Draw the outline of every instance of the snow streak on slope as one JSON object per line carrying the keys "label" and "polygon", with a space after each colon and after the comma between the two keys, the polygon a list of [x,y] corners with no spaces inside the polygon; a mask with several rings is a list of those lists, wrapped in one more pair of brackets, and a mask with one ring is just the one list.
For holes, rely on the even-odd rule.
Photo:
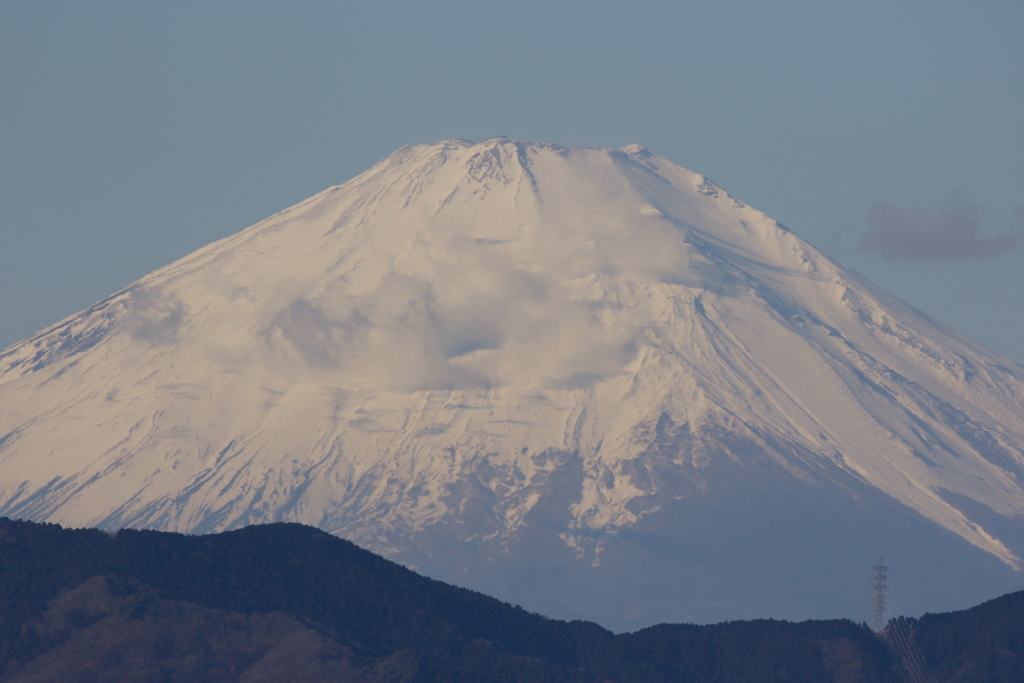
{"label": "snow streak on slope", "polygon": [[0,354],[0,514],[77,524],[207,531],[280,518],[311,523],[379,550],[400,555],[425,530],[448,524],[462,540],[503,544],[552,501],[566,503],[561,539],[590,562],[600,563],[601,535],[632,526],[673,500],[717,495],[716,464],[729,462],[749,473],[780,471],[805,486],[881,492],[1018,570],[1024,546],[996,532],[988,520],[1024,521],[1024,370],[928,319],[829,259],[767,216],[741,203],[706,179],[636,146],[619,150],[575,149],[498,139],[478,144],[455,140],[401,149],[362,175],[153,273],[125,290]]}

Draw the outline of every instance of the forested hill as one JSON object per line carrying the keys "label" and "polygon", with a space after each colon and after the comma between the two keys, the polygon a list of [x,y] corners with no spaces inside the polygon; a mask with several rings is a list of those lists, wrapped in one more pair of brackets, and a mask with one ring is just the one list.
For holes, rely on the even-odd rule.
{"label": "forested hill", "polygon": [[999,597],[964,611],[939,614],[926,614],[915,622],[916,639],[939,681],[961,681],[1024,682],[1024,590]]}
{"label": "forested hill", "polygon": [[[205,536],[129,530],[111,533],[0,519],[0,679],[3,683],[47,681],[364,681],[368,682],[487,681],[658,683],[662,681],[723,682],[806,681],[885,682],[899,680],[884,648],[870,631],[847,620],[789,622],[762,620],[705,626],[661,625],[618,636],[592,623],[554,621],[475,592],[431,580],[320,530],[295,524],[272,524]],[[923,648],[950,681],[1020,681],[1024,592],[961,613],[923,616],[918,625]],[[988,638],[989,615],[996,615],[1001,638]]]}

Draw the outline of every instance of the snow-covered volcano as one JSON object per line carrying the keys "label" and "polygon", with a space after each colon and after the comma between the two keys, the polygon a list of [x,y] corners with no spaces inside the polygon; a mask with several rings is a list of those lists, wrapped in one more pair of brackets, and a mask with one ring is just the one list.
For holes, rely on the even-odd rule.
{"label": "snow-covered volcano", "polygon": [[911,610],[951,608],[1014,586],[1024,577],[1024,369],[929,319],[826,257],[784,227],[696,174],[642,149],[572,149],[501,139],[475,144],[460,140],[403,148],[358,177],[163,268],[90,308],[0,353],[0,515],[71,524],[204,532],[281,519],[311,523],[442,578],[483,590],[551,615],[593,618],[614,627],[747,616],[843,616],[861,597],[871,563],[881,553],[906,577],[902,592]]}

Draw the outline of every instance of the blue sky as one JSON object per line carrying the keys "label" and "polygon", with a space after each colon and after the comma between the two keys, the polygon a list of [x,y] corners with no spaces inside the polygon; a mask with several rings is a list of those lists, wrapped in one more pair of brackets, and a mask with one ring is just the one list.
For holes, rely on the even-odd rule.
{"label": "blue sky", "polygon": [[150,271],[359,173],[401,145],[458,137],[479,140],[500,135],[577,146],[620,147],[634,142],[702,174],[928,314],[1024,364],[1024,39],[1024,3],[1018,2],[684,2],[385,2],[6,2],[0,7],[0,347],[4,347],[112,293]]}

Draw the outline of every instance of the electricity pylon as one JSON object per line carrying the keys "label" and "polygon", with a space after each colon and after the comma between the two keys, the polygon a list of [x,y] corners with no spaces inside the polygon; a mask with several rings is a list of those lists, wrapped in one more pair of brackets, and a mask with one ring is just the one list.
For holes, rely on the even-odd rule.
{"label": "electricity pylon", "polygon": [[889,597],[888,568],[880,557],[874,567],[872,608],[874,615],[872,629],[877,636],[885,643],[897,665],[902,680],[906,683],[934,683],[936,679],[931,674],[921,651],[914,639],[907,618],[897,614],[891,614]]}
{"label": "electricity pylon", "polygon": [[886,592],[888,588],[888,579],[887,575],[888,569],[884,564],[884,560],[880,557],[874,567],[872,610],[874,615],[872,629],[876,634],[880,634],[884,632],[887,622],[886,616],[887,608],[887,599]]}

